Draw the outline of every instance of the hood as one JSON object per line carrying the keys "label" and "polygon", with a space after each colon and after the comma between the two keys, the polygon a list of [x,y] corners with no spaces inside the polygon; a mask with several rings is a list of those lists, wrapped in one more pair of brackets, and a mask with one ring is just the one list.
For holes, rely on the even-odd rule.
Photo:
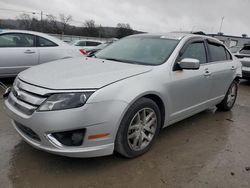
{"label": "hood", "polygon": [[18,76],[20,79],[28,83],[42,87],[50,89],[97,89],[126,78],[130,77],[150,71],[153,68],[150,66],[138,65],[118,62],[93,58],[82,58],[74,58],[55,61],[36,66],[28,69],[20,73]]}

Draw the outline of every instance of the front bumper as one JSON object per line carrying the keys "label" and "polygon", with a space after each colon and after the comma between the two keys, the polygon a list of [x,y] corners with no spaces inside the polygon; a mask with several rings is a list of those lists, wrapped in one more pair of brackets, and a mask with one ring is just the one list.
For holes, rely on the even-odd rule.
{"label": "front bumper", "polygon": [[[30,115],[24,114],[16,108],[6,99],[4,103],[4,108],[11,119],[12,123],[17,131],[27,143],[38,149],[60,155],[71,157],[92,157],[109,155],[113,153],[114,149],[114,143],[119,124],[124,110],[127,104],[121,101],[108,101],[89,104],[85,104],[83,107],[58,111],[38,112],[36,111]],[[67,131],[79,129],[84,129],[86,130],[82,145],[80,146],[65,146],[59,145],[48,137],[51,133]],[[34,139],[25,133],[16,125],[20,124],[30,129],[36,133],[41,140]],[[87,139],[89,135],[99,134],[101,133],[108,133],[108,137],[91,140]]]}

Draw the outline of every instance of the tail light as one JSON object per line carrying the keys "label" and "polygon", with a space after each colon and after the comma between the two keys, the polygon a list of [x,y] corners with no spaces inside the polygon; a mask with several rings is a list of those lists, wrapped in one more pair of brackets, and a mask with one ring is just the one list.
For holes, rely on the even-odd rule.
{"label": "tail light", "polygon": [[81,49],[79,50],[83,55],[87,55],[87,51],[85,49]]}

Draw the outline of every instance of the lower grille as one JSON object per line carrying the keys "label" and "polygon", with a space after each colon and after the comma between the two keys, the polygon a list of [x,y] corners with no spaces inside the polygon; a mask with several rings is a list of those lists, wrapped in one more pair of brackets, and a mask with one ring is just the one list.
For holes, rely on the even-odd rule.
{"label": "lower grille", "polygon": [[19,130],[27,136],[37,141],[41,141],[40,137],[31,129],[27,127],[22,125],[19,123],[15,122],[16,125]]}

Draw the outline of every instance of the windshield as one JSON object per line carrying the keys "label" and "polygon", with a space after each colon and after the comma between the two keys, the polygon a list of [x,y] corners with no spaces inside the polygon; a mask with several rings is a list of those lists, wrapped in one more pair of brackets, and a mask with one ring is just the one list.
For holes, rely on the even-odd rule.
{"label": "windshield", "polygon": [[130,37],[118,41],[107,47],[102,50],[95,55],[97,58],[118,61],[128,63],[140,64],[147,65],[158,65],[164,63],[169,57],[177,45],[178,44],[178,40],[162,38],[158,37]]}

